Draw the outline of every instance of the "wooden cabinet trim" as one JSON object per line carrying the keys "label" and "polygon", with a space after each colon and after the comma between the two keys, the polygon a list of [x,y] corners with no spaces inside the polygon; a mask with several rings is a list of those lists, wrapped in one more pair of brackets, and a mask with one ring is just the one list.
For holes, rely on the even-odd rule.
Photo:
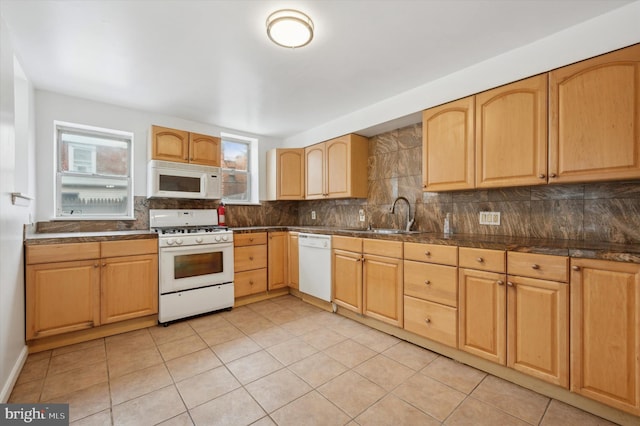
{"label": "wooden cabinet trim", "polygon": [[256,232],[252,233],[234,233],[234,246],[237,247],[253,245],[263,245],[267,244],[267,232]]}

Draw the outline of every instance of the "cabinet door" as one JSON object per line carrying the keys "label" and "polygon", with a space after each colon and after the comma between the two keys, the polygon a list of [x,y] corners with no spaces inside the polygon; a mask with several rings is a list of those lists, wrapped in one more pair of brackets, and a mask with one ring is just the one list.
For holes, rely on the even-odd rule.
{"label": "cabinet door", "polygon": [[551,383],[567,388],[569,384],[569,326],[569,313],[568,284],[536,279],[509,276],[507,284],[507,316],[507,366]]}
{"label": "cabinet door", "polygon": [[289,232],[288,251],[288,286],[292,288],[299,289],[299,247],[298,242],[299,240],[297,232]]}
{"label": "cabinet door", "polygon": [[476,95],[476,187],[481,188],[547,184],[547,74],[543,74],[500,87]]}
{"label": "cabinet door", "polygon": [[101,323],[106,324],[154,314],[158,312],[158,260],[157,255],[140,255],[134,256],[102,259],[101,282]]}
{"label": "cabinet door", "polygon": [[325,143],[313,145],[305,148],[305,187],[306,185],[305,196],[306,199],[320,199],[326,197],[325,170],[324,162],[325,152]]}
{"label": "cabinet door", "polygon": [[459,273],[459,348],[475,355],[503,365],[506,365],[506,300],[505,275],[501,274],[460,268]]}
{"label": "cabinet door", "polygon": [[423,190],[428,191],[444,191],[474,188],[474,96],[466,98],[433,108],[424,111],[422,116],[423,126],[423,152],[422,156]]}
{"label": "cabinet door", "polygon": [[333,275],[332,280],[333,302],[340,306],[360,314],[363,314],[363,299],[362,294],[363,290],[362,263],[362,254],[360,253],[334,249],[332,253],[332,261]]}
{"label": "cabinet door", "polygon": [[640,264],[584,259],[572,259],[571,284],[571,390],[588,397],[636,415],[640,415]]}
{"label": "cabinet door", "polygon": [[193,133],[189,133],[189,162],[199,164],[219,167],[221,164],[221,139],[217,137]]}
{"label": "cabinet door", "polygon": [[270,232],[268,242],[268,289],[271,290],[288,286],[287,277],[287,243],[288,241],[287,232]]}
{"label": "cabinet door", "polygon": [[167,128],[156,126],[152,126],[152,159],[179,162],[188,162],[189,156],[189,133],[185,131]]}
{"label": "cabinet door", "polygon": [[300,200],[305,198],[305,168],[304,149],[299,148],[297,149],[278,149],[276,153],[276,159],[277,163],[276,167],[277,177],[276,190],[277,200]]}
{"label": "cabinet door", "polygon": [[26,340],[45,337],[89,328],[100,325],[100,285],[99,260],[94,260],[28,265],[26,269]]}
{"label": "cabinet door", "polygon": [[631,47],[558,69],[550,72],[550,182],[577,182],[636,178],[640,176],[640,43]]}
{"label": "cabinet door", "polygon": [[363,278],[363,314],[398,327],[403,327],[403,274],[402,259],[397,259],[366,254],[364,255]]}
{"label": "cabinet door", "polygon": [[326,192],[328,196],[337,198],[350,196],[350,183],[351,170],[350,147],[348,136],[344,136],[326,142],[325,155],[325,172],[326,176],[325,179],[327,183]]}

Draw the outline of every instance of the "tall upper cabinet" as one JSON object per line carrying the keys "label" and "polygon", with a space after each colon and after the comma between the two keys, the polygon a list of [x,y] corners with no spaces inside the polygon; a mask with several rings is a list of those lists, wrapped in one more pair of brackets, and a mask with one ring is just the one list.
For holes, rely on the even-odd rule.
{"label": "tall upper cabinet", "polygon": [[322,143],[313,145],[305,148],[306,199],[343,198],[366,198],[368,194],[367,170],[368,164],[368,138],[353,134],[349,134]]}
{"label": "tall upper cabinet", "polygon": [[221,164],[221,140],[217,137],[157,126],[152,126],[151,133],[151,158],[159,160],[189,163],[219,167]]}
{"label": "tall upper cabinet", "polygon": [[630,47],[555,70],[549,73],[550,93],[550,133],[549,137],[550,155],[550,182],[576,182],[640,178],[640,43]]}
{"label": "tall upper cabinet", "polygon": [[477,94],[475,107],[476,187],[482,188],[547,184],[547,74],[542,74]]}
{"label": "tall upper cabinet", "polygon": [[474,95],[449,103],[423,111],[423,191],[436,191],[474,189]]}
{"label": "tall upper cabinet", "polygon": [[305,198],[305,148],[293,148],[287,149],[275,148],[267,151],[267,199],[272,200],[301,200]]}

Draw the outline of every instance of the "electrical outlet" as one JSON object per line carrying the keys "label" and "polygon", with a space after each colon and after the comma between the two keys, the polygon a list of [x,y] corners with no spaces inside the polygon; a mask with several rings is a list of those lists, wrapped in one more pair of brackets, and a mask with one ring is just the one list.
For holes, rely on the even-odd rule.
{"label": "electrical outlet", "polygon": [[312,220],[316,220],[316,213],[315,211],[311,211],[311,218]]}
{"label": "electrical outlet", "polygon": [[364,222],[365,220],[365,214],[364,209],[359,209],[359,220],[360,222]]}
{"label": "electrical outlet", "polygon": [[501,221],[501,217],[500,219],[501,213],[499,212],[480,212],[479,217],[479,223],[482,225],[491,225],[496,226],[500,225]]}

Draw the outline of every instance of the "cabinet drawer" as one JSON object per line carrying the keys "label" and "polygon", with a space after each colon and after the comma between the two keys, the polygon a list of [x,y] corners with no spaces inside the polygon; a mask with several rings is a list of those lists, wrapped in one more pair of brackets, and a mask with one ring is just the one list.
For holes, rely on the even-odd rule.
{"label": "cabinet drawer", "polygon": [[30,245],[26,247],[26,264],[33,264],[80,260],[95,259],[100,257],[100,242],[90,242],[88,243],[72,243],[60,244]]}
{"label": "cabinet drawer", "polygon": [[453,307],[457,307],[457,294],[458,290],[457,279],[457,267],[438,265],[404,260],[404,294],[418,298],[448,305]]}
{"label": "cabinet drawer", "polygon": [[408,331],[452,347],[457,347],[457,309],[431,302],[418,299],[408,296],[404,296],[404,328]]}
{"label": "cabinet drawer", "polygon": [[267,291],[267,270],[264,268],[254,270],[237,272],[234,275],[234,289],[236,298],[248,295],[265,292]]}
{"label": "cabinet drawer", "polygon": [[267,268],[267,245],[259,245],[255,246],[236,247],[234,250],[234,271],[243,271],[262,268]]}
{"label": "cabinet drawer", "polygon": [[553,281],[568,282],[569,262],[569,258],[564,256],[558,256],[539,254],[512,252],[507,252],[507,271],[509,275],[515,275],[534,278],[538,278]]}
{"label": "cabinet drawer", "polygon": [[503,273],[505,272],[505,252],[501,250],[483,249],[460,247],[459,250],[459,267]]}
{"label": "cabinet drawer", "polygon": [[354,252],[362,253],[362,249],[363,245],[361,238],[348,237],[340,236],[332,236],[332,248],[337,249]]}
{"label": "cabinet drawer", "polygon": [[257,233],[246,233],[234,234],[234,246],[238,247],[243,246],[258,245],[267,244],[267,232],[259,232]]}
{"label": "cabinet drawer", "polygon": [[105,258],[108,257],[117,257],[138,255],[147,254],[154,254],[158,252],[158,239],[144,239],[140,240],[124,240],[101,242],[101,257]]}
{"label": "cabinet drawer", "polygon": [[366,254],[370,254],[382,256],[386,257],[399,258],[403,258],[403,243],[396,241],[388,241],[372,239],[363,239],[363,252]]}
{"label": "cabinet drawer", "polygon": [[450,246],[431,244],[412,243],[406,242],[404,245],[404,259],[426,262],[442,264],[446,265],[457,266],[458,260],[458,248],[455,246]]}

